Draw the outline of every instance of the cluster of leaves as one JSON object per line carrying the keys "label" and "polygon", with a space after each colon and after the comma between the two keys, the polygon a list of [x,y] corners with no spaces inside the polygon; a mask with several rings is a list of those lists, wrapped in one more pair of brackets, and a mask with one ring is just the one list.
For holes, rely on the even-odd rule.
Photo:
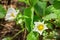
{"label": "cluster of leaves", "polygon": [[[60,20],[60,18],[59,18],[60,16],[59,16],[60,15],[60,12],[59,12],[60,11],[60,7],[59,7],[60,1],[59,0],[23,0],[21,1],[21,0],[19,0],[20,2],[25,2],[26,4],[30,6],[24,9],[24,13],[23,14],[24,14],[24,16],[27,16],[28,18],[25,18],[24,21],[25,22],[25,27],[28,30],[29,34],[27,35],[27,40],[39,40],[38,36],[39,36],[38,33],[34,33],[34,32],[32,32],[33,28],[34,28],[34,21],[39,21],[39,20],[41,21],[44,20],[48,25],[47,25],[49,29],[54,30],[53,27],[55,27],[55,26],[60,26],[58,25],[60,23],[59,19]],[[52,34],[54,34],[53,36],[47,34],[48,36],[47,37],[49,36],[53,38],[56,34],[53,33]],[[50,3],[49,6],[47,6],[48,2]],[[56,25],[54,26],[54,25]],[[55,31],[54,31],[55,32]],[[45,33],[45,32],[44,32]],[[51,32],[50,32],[51,33]],[[45,36],[44,36],[45,37]]]}
{"label": "cluster of leaves", "polygon": [[[34,27],[34,21],[40,21],[38,20],[42,21],[42,20],[46,22],[44,23],[47,23],[48,28],[52,30],[52,32],[47,33],[49,32],[44,32],[43,34],[43,38],[49,37],[52,38],[50,37],[54,38],[56,34],[54,30],[57,30],[52,28],[57,26],[58,28],[60,25],[60,20],[59,22],[60,18],[60,8],[59,4],[60,6],[60,1],[58,0],[19,0],[17,1],[22,2],[27,3],[25,4],[30,6],[25,8],[24,9],[24,10],[22,14],[18,14],[16,20],[17,18],[17,23],[20,24],[22,23],[18,23],[21,21],[21,18],[25,24],[25,27],[22,28],[26,28],[29,33],[27,36],[27,39],[25,40],[39,40],[39,34],[35,32],[32,31]],[[50,3],[49,6],[47,6],[48,2]],[[1,13],[1,15],[2,15],[2,14]],[[48,36],[48,34],[49,34],[49,35]],[[54,35],[53,36],[53,34],[54,34]],[[47,35],[47,36],[46,37],[46,35]]]}

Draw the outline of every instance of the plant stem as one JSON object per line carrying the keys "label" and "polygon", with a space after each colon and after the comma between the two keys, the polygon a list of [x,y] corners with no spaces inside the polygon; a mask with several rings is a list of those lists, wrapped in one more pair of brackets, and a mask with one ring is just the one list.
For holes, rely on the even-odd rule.
{"label": "plant stem", "polygon": [[22,32],[25,30],[23,29],[21,30],[12,37],[11,40],[21,33]]}
{"label": "plant stem", "polygon": [[26,40],[27,30],[25,29],[24,31],[23,40]]}
{"label": "plant stem", "polygon": [[21,25],[22,30],[24,27],[23,26],[23,22]]}
{"label": "plant stem", "polygon": [[43,35],[40,35],[39,38],[39,40],[43,40]]}

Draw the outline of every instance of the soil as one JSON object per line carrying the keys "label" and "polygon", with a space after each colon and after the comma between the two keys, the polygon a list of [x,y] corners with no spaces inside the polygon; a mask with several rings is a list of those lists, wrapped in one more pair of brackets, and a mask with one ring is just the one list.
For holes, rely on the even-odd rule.
{"label": "soil", "polygon": [[[21,30],[20,26],[18,25],[14,22],[8,22],[3,19],[0,19],[0,40],[2,40],[2,38],[8,37],[12,37]],[[25,40],[27,38],[24,38],[25,32],[26,31],[22,32],[13,39],[14,40]]]}

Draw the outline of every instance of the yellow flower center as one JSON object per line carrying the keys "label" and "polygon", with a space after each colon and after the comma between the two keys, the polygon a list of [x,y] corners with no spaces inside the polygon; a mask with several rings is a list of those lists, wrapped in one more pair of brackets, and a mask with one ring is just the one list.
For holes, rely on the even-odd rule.
{"label": "yellow flower center", "polygon": [[14,17],[15,17],[14,13],[11,13],[11,16]]}
{"label": "yellow flower center", "polygon": [[41,24],[37,26],[38,30],[40,30],[40,31],[44,29],[44,26],[45,25]]}

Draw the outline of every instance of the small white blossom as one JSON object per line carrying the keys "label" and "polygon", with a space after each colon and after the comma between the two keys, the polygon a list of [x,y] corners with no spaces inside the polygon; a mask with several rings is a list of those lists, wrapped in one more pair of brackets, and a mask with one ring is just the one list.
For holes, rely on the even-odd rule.
{"label": "small white blossom", "polygon": [[34,31],[35,31],[39,33],[40,33],[41,36],[42,34],[42,32],[47,29],[48,29],[46,25],[45,23],[44,25],[44,21],[42,22],[34,22],[35,26],[33,30]]}
{"label": "small white blossom", "polygon": [[17,15],[19,11],[20,10],[17,11],[13,8],[11,7],[10,9],[9,7],[5,18],[6,21],[13,21]]}

